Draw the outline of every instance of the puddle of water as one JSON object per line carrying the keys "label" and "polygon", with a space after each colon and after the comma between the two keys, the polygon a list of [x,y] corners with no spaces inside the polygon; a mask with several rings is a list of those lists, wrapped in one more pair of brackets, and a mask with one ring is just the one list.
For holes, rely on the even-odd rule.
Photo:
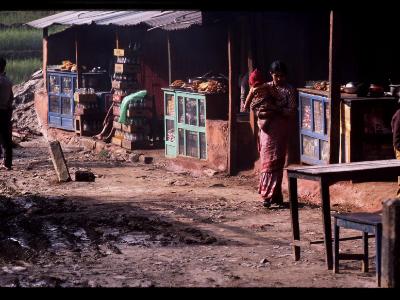
{"label": "puddle of water", "polygon": [[73,231],[74,236],[78,237],[79,238],[83,241],[86,242],[91,240],[87,237],[87,235],[86,231],[82,228],[78,228],[74,233]]}
{"label": "puddle of water", "polygon": [[101,230],[103,231],[103,237],[107,238],[108,237],[117,237],[120,233],[120,231],[118,229],[114,228],[105,228]]}
{"label": "puddle of water", "polygon": [[150,239],[150,235],[139,235],[127,234],[120,236],[121,240],[129,245],[148,244]]}
{"label": "puddle of water", "polygon": [[7,240],[18,243],[18,245],[22,247],[22,248],[29,249],[30,249],[30,248],[25,241],[21,238],[18,238],[10,237],[8,238],[7,239]]}
{"label": "puddle of water", "polygon": [[58,227],[49,223],[43,223],[44,234],[48,237],[51,246],[54,250],[58,250],[67,249],[71,247],[71,245],[62,235],[62,234],[58,228]]}

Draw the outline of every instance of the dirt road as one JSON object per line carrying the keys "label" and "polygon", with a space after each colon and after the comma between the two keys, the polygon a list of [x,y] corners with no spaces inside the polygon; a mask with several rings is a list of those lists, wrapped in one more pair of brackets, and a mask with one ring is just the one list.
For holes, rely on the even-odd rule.
{"label": "dirt road", "polygon": [[[15,150],[14,171],[0,171],[0,254],[0,286],[123,287],[218,287],[375,287],[374,260],[374,242],[370,241],[371,267],[370,273],[361,273],[361,262],[343,261],[341,274],[334,274],[326,269],[323,249],[316,247],[302,248],[302,260],[294,262],[290,245],[291,238],[290,209],[264,210],[256,192],[257,180],[255,176],[226,176],[222,174],[195,177],[189,174],[169,171],[168,161],[163,158],[163,150],[148,151],[155,158],[152,164],[127,161],[106,152],[95,154],[75,146],[63,147],[71,174],[80,169],[91,170],[96,176],[95,182],[79,182],[57,183],[45,141],[41,137],[21,144]],[[322,241],[321,208],[303,203],[300,212],[302,238]],[[359,240],[342,242],[343,251],[361,251],[363,243]],[[354,233],[344,231],[344,235],[354,236]]]}

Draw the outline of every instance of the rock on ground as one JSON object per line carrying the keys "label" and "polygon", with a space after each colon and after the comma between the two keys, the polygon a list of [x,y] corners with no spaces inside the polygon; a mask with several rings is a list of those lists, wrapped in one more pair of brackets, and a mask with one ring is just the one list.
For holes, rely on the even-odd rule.
{"label": "rock on ground", "polygon": [[14,99],[13,104],[13,113],[12,118],[13,126],[13,130],[22,133],[29,135],[41,135],[40,125],[39,125],[34,105],[34,92],[44,88],[44,81],[42,75],[42,69],[32,74],[31,78],[27,81],[23,83],[13,86]]}

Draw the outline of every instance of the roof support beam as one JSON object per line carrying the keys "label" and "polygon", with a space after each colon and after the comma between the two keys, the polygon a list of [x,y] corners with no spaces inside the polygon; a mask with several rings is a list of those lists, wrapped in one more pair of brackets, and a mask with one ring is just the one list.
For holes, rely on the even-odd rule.
{"label": "roof support beam", "polygon": [[44,29],[43,27],[42,44],[42,72],[44,81],[44,85],[47,86],[47,73],[48,55],[48,29],[46,26]]}
{"label": "roof support beam", "polygon": [[168,76],[169,86],[172,82],[172,75],[171,58],[171,47],[170,38],[170,34],[171,33],[167,32],[167,43],[168,61]]}
{"label": "roof support beam", "polygon": [[118,28],[116,28],[116,33],[115,31],[116,39],[116,49],[119,49],[119,39]]}
{"label": "roof support beam", "polygon": [[[246,40],[247,48],[247,63],[249,77],[253,71],[256,64],[256,56],[255,35],[256,29],[255,25],[254,20],[251,16],[247,16],[247,22],[244,23],[246,35],[247,36]],[[253,139],[254,145],[253,149],[255,149],[253,153],[254,155],[254,161],[256,161],[259,155],[256,147],[258,135],[257,117],[251,108],[249,114],[249,119],[250,125],[253,135]]]}
{"label": "roof support beam", "polygon": [[332,10],[330,13],[330,31],[329,54],[329,88],[328,97],[330,101],[330,119],[329,144],[330,149],[329,154],[329,163],[338,163],[339,161],[340,116],[340,84],[339,80],[340,60],[338,59],[340,48],[340,16],[338,12]]}
{"label": "roof support beam", "polygon": [[229,114],[228,123],[228,146],[229,144],[228,153],[228,173],[231,175],[235,175],[237,171],[237,142],[236,117],[237,105],[239,97],[239,88],[238,84],[239,72],[239,52],[240,46],[238,38],[238,29],[236,23],[229,25],[228,30],[228,49],[229,81],[229,106],[228,110]]}
{"label": "roof support beam", "polygon": [[81,68],[79,58],[79,50],[80,46],[79,41],[79,37],[78,30],[76,30],[75,33],[75,61],[77,68],[77,88],[81,88],[82,86],[82,79]]}

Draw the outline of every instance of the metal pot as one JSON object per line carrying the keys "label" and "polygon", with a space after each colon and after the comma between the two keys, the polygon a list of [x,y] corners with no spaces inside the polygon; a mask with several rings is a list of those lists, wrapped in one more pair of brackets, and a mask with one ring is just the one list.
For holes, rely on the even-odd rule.
{"label": "metal pot", "polygon": [[357,85],[355,83],[351,82],[347,83],[343,89],[343,90],[345,93],[349,93],[352,94],[357,93],[358,89]]}
{"label": "metal pot", "polygon": [[382,86],[375,84],[371,84],[369,88],[369,92],[370,96],[379,97],[383,96],[384,94],[384,88]]}

